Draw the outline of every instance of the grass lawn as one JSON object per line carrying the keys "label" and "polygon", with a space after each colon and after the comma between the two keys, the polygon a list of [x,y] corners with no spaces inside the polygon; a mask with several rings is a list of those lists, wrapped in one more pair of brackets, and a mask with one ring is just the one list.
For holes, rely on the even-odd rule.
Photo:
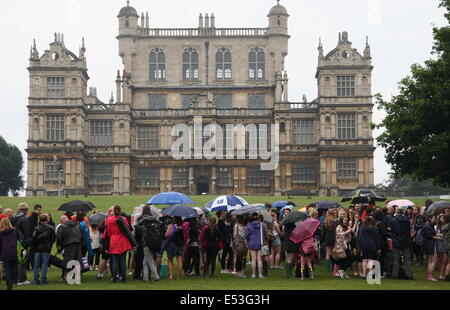
{"label": "grass lawn", "polygon": [[[82,276],[82,285],[76,286],[71,286],[64,283],[59,283],[60,271],[54,267],[49,270],[48,279],[53,283],[48,286],[27,285],[23,287],[15,285],[14,289],[23,290],[273,290],[396,290],[450,290],[450,282],[440,282],[434,283],[425,280],[426,267],[414,267],[414,273],[415,281],[410,281],[383,279],[381,285],[370,285],[364,280],[358,278],[343,280],[332,277],[330,273],[325,271],[325,267],[322,263],[316,270],[315,280],[286,279],[283,270],[270,270],[269,275],[266,279],[237,279],[232,275],[220,274],[220,266],[216,271],[216,276],[212,278],[197,277],[171,281],[164,279],[157,283],[146,283],[129,279],[126,284],[118,283],[114,284],[109,281],[109,275],[103,280],[96,280],[96,272],[88,272]],[[130,213],[134,207],[146,202],[150,197],[142,196],[90,196],[88,197],[71,197],[67,198],[47,197],[16,198],[0,197],[0,204],[6,208],[11,208],[16,212],[18,203],[25,202],[29,204],[30,208],[36,203],[42,204],[44,212],[50,212],[57,224],[60,212],[56,211],[61,204],[75,199],[87,200],[92,202],[100,211],[106,211],[111,205],[119,204],[126,213]],[[263,203],[267,201],[271,202],[281,200],[292,200],[300,207],[319,200],[326,199],[340,201],[341,197],[292,197],[254,196],[244,197],[250,203]],[[193,200],[197,202],[197,206],[202,206],[216,196],[192,196]],[[418,205],[424,204],[425,199],[411,199]],[[28,272],[28,279],[32,280],[32,272]],[[247,266],[247,277],[250,273],[250,266]],[[343,206],[349,206],[345,202]]]}

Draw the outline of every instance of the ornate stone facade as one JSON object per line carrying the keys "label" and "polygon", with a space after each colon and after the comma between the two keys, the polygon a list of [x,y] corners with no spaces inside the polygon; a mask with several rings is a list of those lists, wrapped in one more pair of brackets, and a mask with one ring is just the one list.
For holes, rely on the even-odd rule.
{"label": "ornate stone facade", "polygon": [[[149,194],[170,190],[188,193],[282,194],[288,192],[301,194],[340,195],[356,187],[368,187],[374,184],[373,156],[371,75],[372,67],[369,44],[362,55],[353,48],[346,32],[340,33],[337,47],[326,56],[320,43],[317,72],[318,98],[311,102],[294,103],[288,101],[288,78],[284,64],[288,51],[288,12],[279,3],[269,11],[267,28],[216,28],[214,15],[200,15],[198,28],[176,29],[149,28],[149,14],[139,16],[135,9],[128,5],[119,12],[119,51],[124,67],[116,76],[116,98],[105,104],[98,99],[94,88],[87,94],[88,79],[84,42],[77,56],[65,47],[63,36],[55,34],[55,40],[41,57],[34,44],[30,53],[30,80],[27,196],[68,194]],[[202,116],[204,123],[221,125],[278,124],[280,131],[280,163],[275,171],[260,171],[261,160],[241,159],[203,159],[175,160],[170,149],[176,139],[170,135],[175,124],[187,124],[194,131],[194,116]],[[226,137],[248,146],[250,138],[234,130]]]}

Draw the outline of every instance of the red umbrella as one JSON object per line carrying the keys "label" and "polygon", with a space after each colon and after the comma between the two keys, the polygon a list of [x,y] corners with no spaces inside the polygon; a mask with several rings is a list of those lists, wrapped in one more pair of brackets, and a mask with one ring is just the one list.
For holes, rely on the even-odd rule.
{"label": "red umbrella", "polygon": [[299,224],[292,232],[290,238],[293,242],[298,243],[313,236],[320,225],[320,221],[312,218],[309,218]]}

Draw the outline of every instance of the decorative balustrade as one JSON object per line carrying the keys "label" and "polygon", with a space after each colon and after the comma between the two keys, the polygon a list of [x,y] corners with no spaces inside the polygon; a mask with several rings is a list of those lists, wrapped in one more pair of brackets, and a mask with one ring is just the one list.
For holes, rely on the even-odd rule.
{"label": "decorative balustrade", "polygon": [[273,115],[272,110],[266,109],[222,109],[198,108],[189,110],[187,109],[173,109],[151,110],[133,110],[133,116],[136,118],[161,117],[172,117],[199,116],[205,115],[212,116],[210,115],[224,116],[249,117],[247,116],[269,117]]}
{"label": "decorative balustrade", "polygon": [[292,110],[309,109],[317,109],[318,107],[318,105],[317,104],[309,103],[291,103],[290,102],[289,107]]}
{"label": "decorative balustrade", "polygon": [[86,107],[89,112],[129,112],[130,110],[129,105],[121,104],[87,104]]}
{"label": "decorative balustrade", "polygon": [[166,29],[158,28],[149,29],[144,28],[140,28],[139,31],[140,34],[145,36],[160,37],[194,37],[213,36],[236,37],[244,37],[263,36],[267,35],[268,28],[186,28],[182,29],[178,28],[164,28]]}

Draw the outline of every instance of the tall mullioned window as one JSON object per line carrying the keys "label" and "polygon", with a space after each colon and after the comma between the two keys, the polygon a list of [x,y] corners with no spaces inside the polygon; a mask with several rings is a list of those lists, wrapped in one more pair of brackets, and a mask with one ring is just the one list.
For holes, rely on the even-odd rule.
{"label": "tall mullioned window", "polygon": [[62,161],[58,161],[56,162],[52,160],[48,160],[46,161],[45,162],[45,181],[48,182],[56,182],[60,181],[63,182],[64,180],[64,162]]}
{"label": "tall mullioned window", "polygon": [[256,47],[252,49],[251,50],[249,54],[249,79],[252,80],[264,80],[265,78],[265,53],[260,47]]}
{"label": "tall mullioned window", "polygon": [[232,186],[233,177],[232,168],[230,167],[220,167],[222,168],[217,168],[217,185],[220,186]]}
{"label": "tall mullioned window", "polygon": [[113,164],[95,163],[95,164],[91,164],[89,167],[89,183],[92,184],[105,185],[109,185],[113,183]]}
{"label": "tall mullioned window", "polygon": [[337,131],[338,139],[356,139],[356,114],[354,113],[339,113],[337,116],[338,120],[337,125]]}
{"label": "tall mullioned window", "polygon": [[50,98],[60,98],[65,97],[65,78],[63,77],[48,77],[47,80],[47,96]]}
{"label": "tall mullioned window", "polygon": [[188,186],[189,178],[189,172],[188,168],[174,168],[173,171],[173,185],[176,187],[186,187]]}
{"label": "tall mullioned window", "polygon": [[167,97],[166,95],[156,94],[152,94],[148,96],[149,109],[154,110],[158,110],[165,109],[166,107],[166,103]]}
{"label": "tall mullioned window", "polygon": [[306,145],[315,144],[315,132],[314,119],[298,119],[292,121],[292,140],[294,145]]}
{"label": "tall mullioned window", "polygon": [[351,157],[342,157],[337,159],[337,161],[338,179],[343,180],[356,180],[357,178],[357,158]]}
{"label": "tall mullioned window", "polygon": [[232,55],[229,48],[220,48],[216,53],[216,79],[219,80],[231,80],[232,78]]}
{"label": "tall mullioned window", "polygon": [[199,55],[196,49],[192,48],[187,48],[184,52],[182,58],[183,76],[183,80],[187,81],[192,80],[199,80]]}
{"label": "tall mullioned window", "polygon": [[337,78],[337,96],[340,97],[351,97],[355,96],[355,76],[353,75],[338,75]]}
{"label": "tall mullioned window", "polygon": [[91,144],[95,146],[110,146],[114,143],[113,142],[112,121],[106,120],[98,120],[94,121],[91,121]]}
{"label": "tall mullioned window", "polygon": [[315,183],[316,181],[316,164],[313,162],[303,162],[301,163],[294,163],[292,169],[292,179],[293,183]]}
{"label": "tall mullioned window", "polygon": [[159,188],[160,186],[160,170],[157,168],[143,168],[139,167],[137,170],[137,186],[144,187]]}
{"label": "tall mullioned window", "polygon": [[151,50],[149,57],[150,75],[150,81],[165,81],[166,77],[166,68],[165,64],[166,60],[165,54],[163,50],[159,48],[156,48]]}
{"label": "tall mullioned window", "polygon": [[63,115],[47,115],[46,118],[46,139],[50,141],[63,141],[65,137],[64,131],[65,127],[65,116]]}
{"label": "tall mullioned window", "polygon": [[138,126],[137,129],[137,146],[139,150],[148,150],[155,151],[159,150],[159,127],[155,126]]}
{"label": "tall mullioned window", "polygon": [[260,170],[260,169],[259,165],[258,167],[251,167],[247,168],[247,182],[248,186],[262,186],[266,187],[270,186],[270,171],[268,171]]}

